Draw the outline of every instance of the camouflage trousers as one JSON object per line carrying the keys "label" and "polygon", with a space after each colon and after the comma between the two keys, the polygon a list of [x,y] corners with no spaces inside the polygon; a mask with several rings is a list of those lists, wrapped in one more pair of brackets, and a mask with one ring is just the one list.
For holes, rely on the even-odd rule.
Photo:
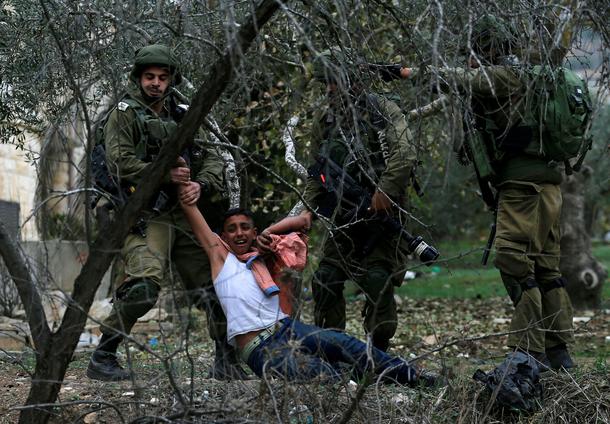
{"label": "camouflage trousers", "polygon": [[551,184],[538,184],[516,181],[508,181],[499,186],[495,266],[499,269],[503,282],[515,308],[511,323],[511,331],[520,331],[509,335],[508,346],[536,352],[541,352],[558,345],[571,343],[573,339],[572,324],[573,310],[559,269],[560,255],[560,221],[562,197],[559,185]]}
{"label": "camouflage trousers", "polygon": [[314,275],[312,286],[314,301],[315,325],[324,328],[346,329],[346,303],[343,293],[346,280],[354,281],[366,296],[366,301],[363,313],[365,330],[372,336],[376,346],[386,346],[395,333],[397,326],[397,315],[394,294],[394,287],[402,282],[406,264],[406,256],[396,240],[390,241],[383,237],[367,256],[361,257],[361,249],[367,238],[371,234],[370,229],[360,227],[352,229],[347,233],[338,232],[326,241],[318,268]]}
{"label": "camouflage trousers", "polygon": [[223,341],[226,336],[226,319],[213,289],[210,266],[206,253],[197,242],[181,209],[176,208],[171,211],[147,220],[145,228],[145,238],[140,234],[133,233],[128,235],[123,245],[121,252],[124,267],[122,280],[115,291],[112,311],[102,324],[101,332],[110,335],[118,332],[129,334],[136,321],[154,306],[164,283],[170,279],[170,261],[173,263],[187,292],[188,298],[193,305],[206,311],[210,335],[214,340]]}

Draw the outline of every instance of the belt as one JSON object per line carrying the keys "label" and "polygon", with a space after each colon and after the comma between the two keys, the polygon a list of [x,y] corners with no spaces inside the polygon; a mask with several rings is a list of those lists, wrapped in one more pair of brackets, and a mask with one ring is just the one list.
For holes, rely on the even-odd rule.
{"label": "belt", "polygon": [[264,329],[251,340],[239,351],[240,357],[242,361],[246,363],[251,353],[259,346],[265,341],[273,335],[280,327],[277,324],[270,327]]}

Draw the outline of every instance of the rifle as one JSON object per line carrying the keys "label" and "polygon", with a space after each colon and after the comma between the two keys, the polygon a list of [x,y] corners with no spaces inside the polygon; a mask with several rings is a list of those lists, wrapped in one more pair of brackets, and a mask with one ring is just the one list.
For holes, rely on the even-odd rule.
{"label": "rifle", "polygon": [[[353,208],[346,218],[354,218],[368,213],[372,198],[368,192],[362,187],[341,167],[329,158],[318,155],[313,165],[308,168],[308,174],[319,181],[329,195],[329,203],[320,209],[319,213],[329,219],[338,201],[338,196],[341,195],[342,202]],[[429,266],[440,256],[437,249],[427,244],[421,236],[413,236],[403,228],[400,222],[391,216],[384,214],[375,216],[376,221],[380,224],[384,231],[377,231],[364,247],[363,252],[364,257],[371,252],[377,242],[384,236],[388,234],[400,234],[407,242],[407,251],[416,255],[420,261]]]}

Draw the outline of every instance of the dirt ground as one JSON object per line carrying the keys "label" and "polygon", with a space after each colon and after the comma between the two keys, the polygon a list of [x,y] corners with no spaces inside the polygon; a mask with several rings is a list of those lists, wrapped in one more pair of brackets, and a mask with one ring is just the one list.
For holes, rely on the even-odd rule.
{"label": "dirt ground", "polygon": [[[84,375],[90,351],[77,352],[63,382],[58,407],[54,409],[53,423],[89,423],[148,422],[142,416],[174,417],[176,422],[288,422],[292,423],[339,422],[342,415],[353,405],[354,413],[350,422],[456,422],[470,415],[470,422],[498,422],[501,417],[485,414],[484,407],[473,416],[463,405],[476,405],[482,387],[470,378],[477,367],[489,371],[506,353],[505,336],[486,336],[506,332],[512,307],[505,298],[463,300],[449,299],[415,300],[401,298],[398,330],[390,352],[410,359],[436,349],[438,351],[417,361],[422,366],[436,370],[444,369],[451,382],[450,389],[440,389],[424,392],[399,386],[370,386],[357,407],[353,401],[358,392],[354,385],[336,386],[296,385],[278,381],[265,381],[255,378],[246,381],[224,382],[207,378],[207,370],[213,360],[213,344],[207,339],[203,314],[196,314],[190,318],[194,328],[187,342],[181,332],[181,325],[175,325],[172,334],[150,334],[147,341],[152,353],[141,351],[132,346],[129,351],[123,350],[122,361],[132,363],[137,380],[118,383],[104,383],[90,380]],[[588,398],[595,396],[586,392],[596,380],[595,390],[605,394],[601,404],[589,405],[594,422],[605,422],[606,395],[610,393],[608,353],[610,349],[610,310],[605,311],[577,313],[579,320],[576,324],[576,344],[572,351],[580,367],[570,375],[546,377],[549,390],[566,391],[562,384],[573,385]],[[19,406],[23,405],[29,390],[29,372],[33,369],[34,361],[31,351],[12,355],[5,353],[0,362],[0,423],[16,423]],[[362,300],[355,298],[349,303],[350,313],[347,332],[363,338],[360,319]],[[180,421],[175,415],[184,410],[183,405],[190,405],[188,419]],[[309,304],[301,317],[306,322],[312,322]],[[554,410],[544,412],[544,421],[560,412]],[[435,409],[439,415],[443,408],[449,408],[435,419]],[[525,422],[543,422],[529,417]],[[446,417],[450,408],[453,416]]]}

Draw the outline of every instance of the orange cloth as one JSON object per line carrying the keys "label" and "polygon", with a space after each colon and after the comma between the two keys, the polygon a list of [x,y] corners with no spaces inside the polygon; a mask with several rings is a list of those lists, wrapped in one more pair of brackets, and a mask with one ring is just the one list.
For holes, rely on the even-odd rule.
{"label": "orange cloth", "polygon": [[296,293],[293,292],[293,286],[292,281],[287,274],[284,278],[283,272],[286,267],[300,272],[304,269],[307,259],[307,254],[308,238],[304,233],[294,232],[284,235],[272,235],[272,241],[270,247],[274,255],[267,259],[267,265],[270,270],[275,282],[280,287],[279,300],[281,310],[288,315],[292,315],[293,311],[293,306]]}

